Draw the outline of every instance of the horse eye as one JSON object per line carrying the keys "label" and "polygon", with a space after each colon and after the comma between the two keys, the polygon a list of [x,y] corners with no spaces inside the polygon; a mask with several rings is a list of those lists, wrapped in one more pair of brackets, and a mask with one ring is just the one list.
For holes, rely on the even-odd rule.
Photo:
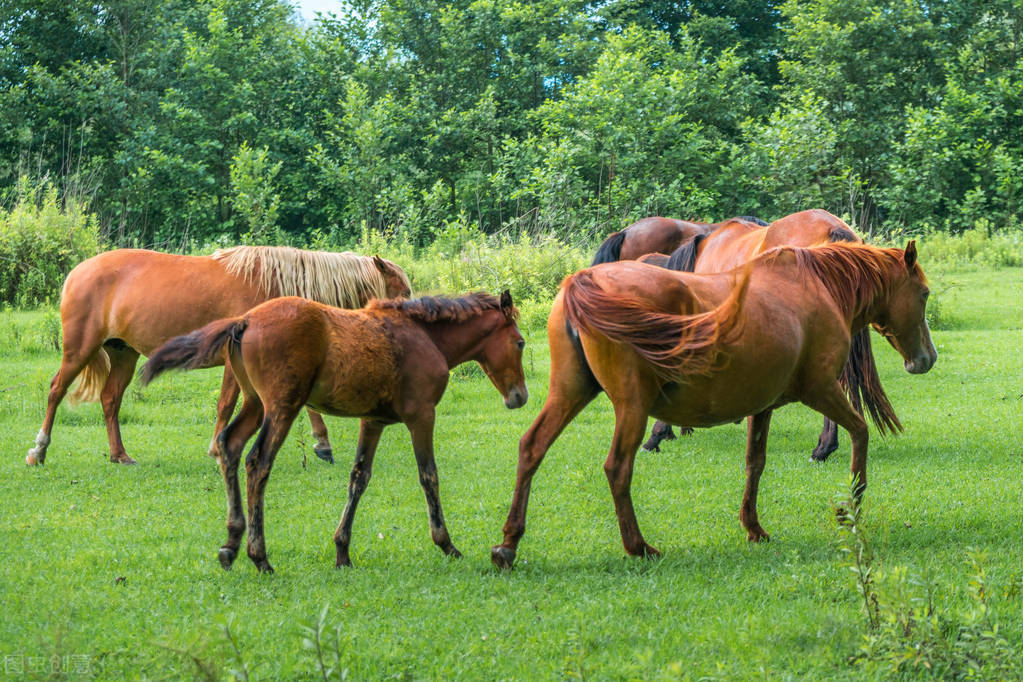
{"label": "horse eye", "polygon": [[523,339],[519,339],[516,344],[518,348],[518,349],[522,350],[524,348],[525,344],[525,340]]}

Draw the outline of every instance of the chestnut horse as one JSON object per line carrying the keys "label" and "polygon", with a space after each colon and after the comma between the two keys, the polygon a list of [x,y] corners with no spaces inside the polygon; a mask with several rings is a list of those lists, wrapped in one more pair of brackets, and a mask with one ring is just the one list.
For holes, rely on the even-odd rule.
{"label": "chestnut horse", "polygon": [[[671,269],[701,273],[724,272],[747,262],[759,254],[778,246],[794,246],[809,247],[838,242],[862,242],[861,238],[842,220],[826,211],[814,209],[791,214],[766,226],[757,226],[744,219],[735,219],[721,223],[710,233],[698,235],[679,246],[663,264],[657,256],[642,259]],[[902,428],[880,382],[873,356],[869,329],[864,329],[853,337],[849,358],[841,379],[848,392],[855,409],[863,415],[865,405],[880,433],[897,432]],[[811,455],[812,461],[825,461],[837,448],[837,426],[825,416],[818,442]],[[660,441],[674,439],[670,425],[659,421],[654,424],[650,437],[643,447],[648,450],[658,450]]]}
{"label": "chestnut horse", "polygon": [[[598,249],[591,265],[622,260],[636,260],[645,254],[654,253],[670,254],[681,245],[697,236],[711,233],[724,223],[699,223],[661,217],[648,217],[635,222],[623,229],[608,236]],[[767,224],[758,218],[747,216],[732,220],[743,220],[762,226]]]}
{"label": "chestnut horse", "polygon": [[937,356],[925,319],[927,285],[912,241],[904,251],[855,244],[837,244],[814,248],[780,247],[760,256],[743,268],[712,275],[681,274],[634,261],[594,266],[566,278],[554,302],[548,325],[551,360],[550,390],[542,410],[520,441],[516,484],[502,544],[492,548],[492,560],[498,567],[511,568],[524,528],[531,481],[549,447],[567,424],[603,389],[614,406],[615,430],[605,467],[626,552],[631,555],[658,555],[639,532],[630,494],[633,464],[649,415],[684,426],[707,427],[749,417],[745,491],[739,516],[750,542],[770,539],[758,521],[756,506],[759,479],[764,467],[768,429],[773,409],[797,400],[828,416],[848,431],[853,441],[851,467],[860,495],[866,484],[868,430],[862,417],[853,409],[838,379],[848,354],[851,335],[868,324],[875,325],[903,357],[907,372],[928,372]]}
{"label": "chestnut horse", "polygon": [[322,413],[361,418],[359,439],[348,491],[348,500],[335,536],[337,566],[350,565],[349,546],[355,509],[370,478],[375,451],[384,426],[404,422],[410,433],[422,487],[426,495],[432,540],[449,556],[461,556],[450,540],[441,508],[433,444],[435,409],[443,394],[452,368],[471,359],[479,363],[510,409],[523,406],[528,397],[521,361],[524,342],[515,322],[518,314],[507,290],[499,298],[480,293],[454,299],[427,297],[415,300],[376,300],[360,311],[343,310],[293,297],[271,300],[239,317],[214,322],[188,335],[172,339],[155,352],[142,369],[143,385],[168,369],[205,367],[218,361],[226,346],[231,367],[244,395],[241,411],[215,439],[228,496],[228,540],[218,554],[222,565],[227,570],[236,558],[246,523],[242,510],[237,470],[243,447],[258,428],[260,432],[246,460],[248,519],[248,554],[260,572],[270,572],[263,533],[264,491],[274,458],[299,410],[306,404]]}
{"label": "chestnut horse", "polygon": [[[79,264],[67,275],[62,294],[63,361],[51,383],[44,423],[25,461],[30,465],[44,462],[56,410],[74,380],[79,377],[79,386],[68,395],[70,402],[101,401],[108,435],[111,462],[133,464],[122,443],[118,418],[121,401],[140,354],[147,355],[167,340],[221,318],[239,315],[269,298],[286,295],[297,295],[344,307],[361,307],[371,298],[406,296],[411,292],[408,278],[399,266],[383,259],[354,254],[306,251],[285,247],[255,247],[241,246],[215,252],[212,256],[180,256],[144,250],[124,249],[102,253]],[[225,368],[214,433],[218,433],[232,416],[239,388]],[[331,449],[323,419],[310,411],[318,456],[332,462]]]}

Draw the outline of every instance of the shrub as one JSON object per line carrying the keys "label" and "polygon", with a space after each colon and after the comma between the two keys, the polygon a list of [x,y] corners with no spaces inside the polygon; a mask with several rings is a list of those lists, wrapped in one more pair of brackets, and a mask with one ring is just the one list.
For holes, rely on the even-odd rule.
{"label": "shrub", "polygon": [[101,243],[96,217],[87,211],[86,202],[73,198],[60,199],[56,187],[44,180],[36,185],[23,177],[19,183],[11,210],[0,208],[0,301],[22,307],[30,307],[58,299],[64,279],[75,265],[99,252]]}

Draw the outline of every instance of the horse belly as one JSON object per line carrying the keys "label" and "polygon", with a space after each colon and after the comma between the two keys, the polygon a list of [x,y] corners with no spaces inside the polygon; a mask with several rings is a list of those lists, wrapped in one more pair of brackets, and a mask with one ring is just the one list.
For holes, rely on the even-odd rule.
{"label": "horse belly", "polygon": [[392,350],[373,343],[366,344],[348,343],[335,347],[320,371],[308,401],[309,405],[320,411],[337,416],[363,417],[370,416],[387,416],[393,414],[394,387],[398,384]]}

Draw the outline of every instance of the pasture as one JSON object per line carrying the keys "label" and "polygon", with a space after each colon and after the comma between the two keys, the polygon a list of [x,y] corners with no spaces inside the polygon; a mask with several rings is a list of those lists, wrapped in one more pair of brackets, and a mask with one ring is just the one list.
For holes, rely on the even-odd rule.
{"label": "pasture", "polygon": [[[777,412],[773,421],[758,510],[772,542],[751,546],[737,518],[744,479],[744,425],[702,431],[638,456],[632,494],[644,534],[665,556],[653,561],[625,558],[602,465],[614,423],[607,398],[596,399],[556,441],[534,481],[526,531],[513,572],[499,573],[489,563],[511,500],[518,439],[540,409],[547,390],[548,360],[544,328],[524,327],[529,403],[509,412],[481,370],[456,371],[438,411],[435,438],[441,497],[452,539],[465,557],[450,561],[432,543],[407,431],[400,424],[384,430],[370,483],[353,524],[352,569],[335,570],[332,536],[344,504],[357,421],[327,419],[338,463],[332,467],[314,458],[308,422],[300,418],[279,454],[267,489],[266,530],[274,575],[259,575],[245,556],[225,573],[216,556],[224,537],[224,488],[217,465],[206,456],[220,381],[219,369],[164,377],[143,391],[131,384],[121,412],[122,433],[135,467],[110,464],[99,405],[60,406],[45,467],[27,468],[23,460],[41,424],[48,382],[58,366],[52,312],[4,311],[0,317],[0,602],[0,658],[32,677],[109,678],[321,678],[320,658],[306,643],[321,613],[325,663],[352,679],[551,679],[736,679],[756,676],[849,679],[887,675],[890,659],[863,652],[866,618],[854,575],[846,565],[831,500],[847,487],[849,437],[840,432],[840,450],[821,466],[807,461],[820,427],[819,415],[795,404]],[[863,524],[872,546],[883,615],[897,615],[930,593],[931,613],[951,630],[979,619],[988,630],[997,625],[997,657],[1019,666],[1023,621],[1023,427],[1023,269],[935,268],[922,259],[938,301],[937,364],[928,375],[909,376],[897,354],[875,335],[874,346],[883,381],[907,431],[883,440],[872,431]],[[937,644],[909,635],[904,639],[908,673],[927,675],[911,656]],[[51,657],[64,662],[55,675]]]}

